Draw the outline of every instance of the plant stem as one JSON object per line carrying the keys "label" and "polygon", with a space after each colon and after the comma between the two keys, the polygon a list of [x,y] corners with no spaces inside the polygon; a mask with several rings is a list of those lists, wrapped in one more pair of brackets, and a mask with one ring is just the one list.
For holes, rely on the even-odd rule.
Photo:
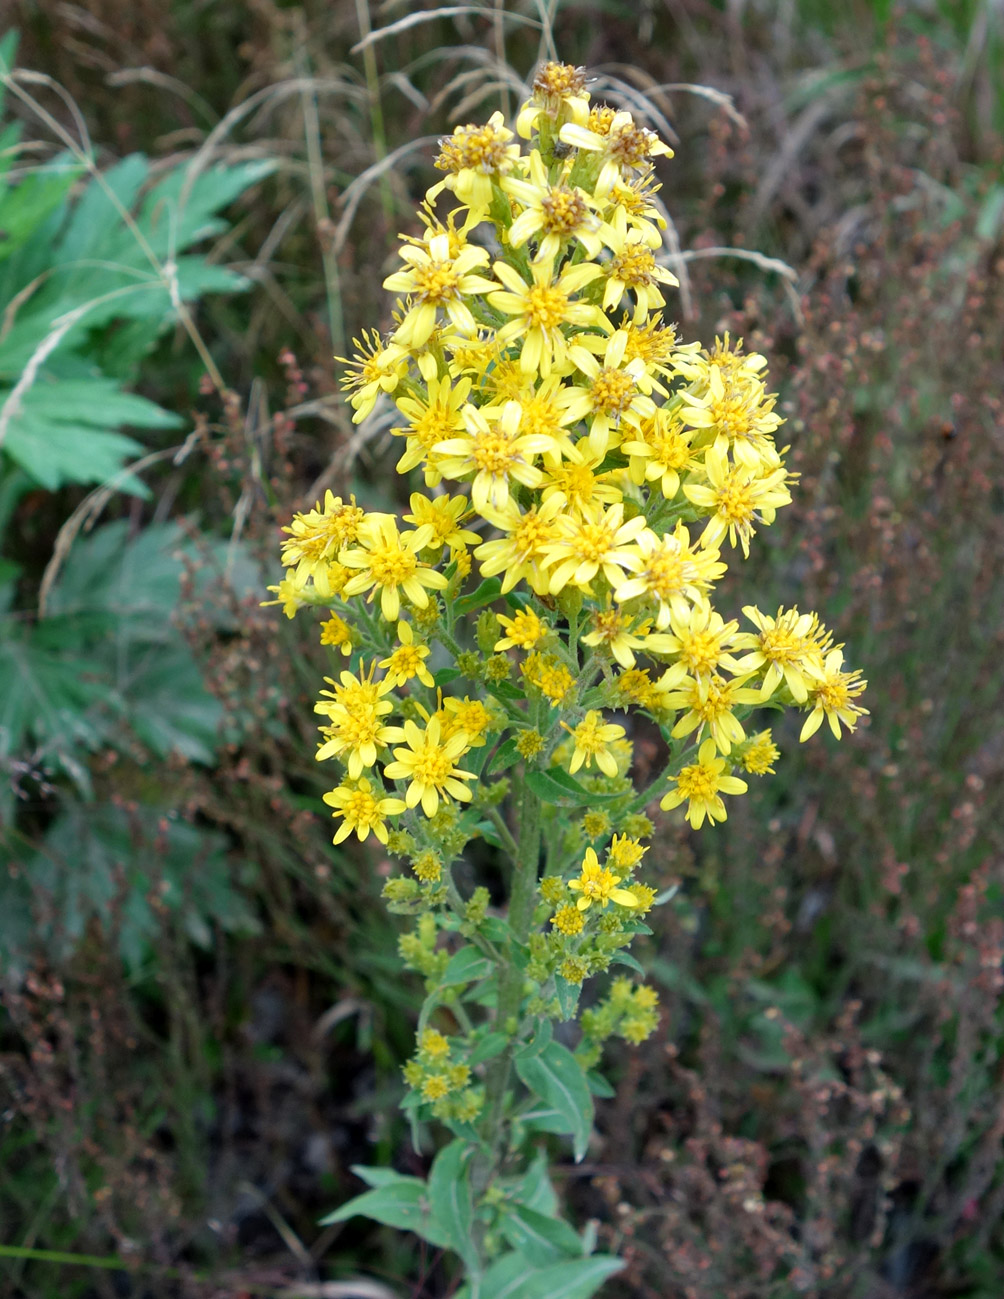
{"label": "plant stem", "polygon": [[[514,859],[509,911],[509,924],[517,943],[525,944],[531,927],[536,895],[541,837],[541,808],[539,798],[524,779],[521,794],[517,842],[518,852]],[[488,1123],[487,1135],[493,1151],[493,1163],[497,1165],[503,1143],[505,1101],[515,1044],[515,1027],[509,1045],[493,1063],[489,1071],[486,1088]],[[524,976],[513,952],[508,965],[501,972],[495,1022],[496,1030],[508,1034],[507,1025],[518,1018],[522,994]]]}

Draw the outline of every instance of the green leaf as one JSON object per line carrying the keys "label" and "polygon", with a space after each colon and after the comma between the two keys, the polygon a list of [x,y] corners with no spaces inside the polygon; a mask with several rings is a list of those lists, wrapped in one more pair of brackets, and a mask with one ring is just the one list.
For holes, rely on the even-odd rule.
{"label": "green leaf", "polygon": [[484,772],[484,776],[503,772],[520,760],[516,737],[512,737],[499,746],[493,755]]}
{"label": "green leaf", "polygon": [[512,1203],[507,1206],[500,1223],[501,1232],[509,1245],[524,1254],[529,1261],[538,1266],[545,1266],[559,1261],[564,1257],[581,1257],[583,1252],[582,1242],[570,1225],[561,1218],[544,1214],[517,1203]]}
{"label": "green leaf", "polygon": [[543,1268],[527,1277],[524,1290],[520,1294],[520,1299],[591,1299],[607,1279],[623,1269],[624,1261],[610,1256],[598,1255],[592,1257],[565,1261]]}
{"label": "green leaf", "polygon": [[351,1170],[355,1175],[365,1182],[371,1187],[376,1188],[392,1185],[401,1180],[408,1180],[393,1169],[358,1165],[352,1165]]}
{"label": "green leaf", "polygon": [[555,975],[556,995],[563,1020],[568,1021],[574,1017],[578,1004],[581,991],[581,984],[570,983],[559,975]]}
{"label": "green leaf", "polygon": [[467,1062],[472,1066],[485,1062],[498,1056],[506,1049],[511,1039],[505,1033],[489,1033],[473,1048]]}
{"label": "green leaf", "polygon": [[469,1274],[476,1277],[480,1271],[480,1260],[473,1238],[473,1195],[470,1180],[470,1162],[473,1151],[467,1141],[455,1140],[437,1154],[429,1174],[428,1195],[431,1212],[438,1228],[449,1239],[449,1247],[459,1254]]}
{"label": "green leaf", "polygon": [[610,1099],[616,1096],[616,1091],[604,1077],[595,1071],[588,1071],[586,1075],[587,1084],[593,1096],[603,1099]]}
{"label": "green leaf", "polygon": [[521,1252],[512,1252],[497,1259],[487,1271],[476,1288],[466,1288],[458,1293],[456,1299],[591,1299],[606,1280],[624,1267],[623,1261],[609,1256],[596,1255],[590,1258],[570,1259],[540,1268],[534,1266]]}
{"label": "green leaf", "polygon": [[515,1057],[515,1068],[520,1078],[530,1091],[554,1110],[565,1126],[561,1129],[573,1137],[573,1151],[576,1162],[580,1162],[584,1156],[591,1131],[594,1112],[593,1101],[581,1066],[569,1050],[557,1042],[551,1041],[540,1054],[520,1053]]}
{"label": "green leaf", "polygon": [[522,1205],[543,1214],[552,1216],[557,1212],[558,1200],[549,1177],[548,1162],[543,1152],[538,1150],[528,1170],[513,1186],[513,1196]]}
{"label": "green leaf", "polygon": [[450,1243],[439,1223],[432,1217],[428,1200],[426,1183],[418,1178],[399,1176],[393,1181],[361,1194],[320,1220],[319,1225],[326,1226],[347,1220],[355,1216],[363,1216],[392,1227],[412,1231],[440,1248],[450,1248]]}
{"label": "green leaf", "polygon": [[486,579],[472,592],[456,601],[454,606],[455,616],[462,617],[493,602],[500,597],[502,583],[500,578],[492,576]]}
{"label": "green leaf", "polygon": [[645,976],[645,971],[636,958],[627,952],[620,950],[614,953],[611,958],[611,964],[618,964],[626,966],[643,977]]}
{"label": "green leaf", "polygon": [[553,1027],[549,1018],[540,1018],[538,1022],[535,1034],[521,1049],[519,1054],[524,1058],[529,1058],[533,1056],[539,1056],[553,1040]]}
{"label": "green leaf", "polygon": [[526,776],[527,782],[533,792],[547,805],[561,804],[576,806],[587,806],[622,798],[622,794],[612,794],[588,790],[560,767],[554,766],[545,770],[529,771]]}
{"label": "green leaf", "polygon": [[474,982],[486,977],[494,972],[495,966],[491,959],[483,955],[472,944],[462,948],[450,958],[440,982],[440,987],[447,987]]}

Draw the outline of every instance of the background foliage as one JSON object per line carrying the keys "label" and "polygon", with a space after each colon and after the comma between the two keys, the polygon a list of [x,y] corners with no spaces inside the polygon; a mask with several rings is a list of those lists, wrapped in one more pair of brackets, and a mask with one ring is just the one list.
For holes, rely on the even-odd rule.
{"label": "background foliage", "polygon": [[[361,1188],[349,1166],[370,1161],[424,1176],[433,1151],[413,1152],[393,1116],[420,990],[399,980],[395,930],[376,901],[384,863],[331,848],[313,765],[312,690],[323,665],[258,598],[275,571],[277,526],[331,485],[378,503],[395,489],[385,426],[351,427],[331,360],[363,326],[385,326],[394,236],[427,183],[436,133],[518,96],[538,53],[537,6],[472,4],[455,16],[364,3],[215,5],[17,0],[2,49],[7,92],[0,127],[0,919],[5,1011],[0,1023],[0,1294],[18,1296],[117,1294],[450,1295],[456,1278],[394,1233],[316,1226],[322,1211]],[[667,817],[652,870],[682,887],[641,957],[669,1004],[662,1032],[624,1062],[584,1164],[563,1169],[557,1191],[631,1266],[606,1292],[642,1296],[998,1296],[1004,1260],[1001,1080],[1004,845],[1002,699],[1004,239],[1004,73],[1000,8],[987,0],[833,5],[809,1],[569,3],[553,15],[558,54],[606,78],[600,95],[653,104],[678,134],[677,156],[662,172],[683,258],[680,327],[693,338],[728,329],[768,356],[801,486],[754,562],[760,599],[819,607],[869,676],[870,724],[841,746],[785,744],[778,779],[716,831],[696,837]],[[424,19],[353,49],[415,11]],[[469,868],[491,887],[490,857]]]}

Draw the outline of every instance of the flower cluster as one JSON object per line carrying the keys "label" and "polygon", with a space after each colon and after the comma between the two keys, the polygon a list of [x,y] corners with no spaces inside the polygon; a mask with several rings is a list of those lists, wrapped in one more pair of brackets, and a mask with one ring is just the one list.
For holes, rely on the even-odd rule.
{"label": "flower cluster", "polygon": [[[362,337],[342,383],[358,423],[389,397],[398,409],[399,472],[423,478],[400,517],[328,494],[284,529],[284,578],[273,591],[289,617],[308,604],[329,610],[320,633],[339,668],[319,696],[320,760],[345,772],[326,798],[337,824],[335,840],[373,837],[410,863],[412,875],[390,881],[386,894],[396,909],[421,915],[425,937],[412,943],[409,960],[428,975],[441,974],[430,913],[464,924],[490,949],[492,917],[466,919],[449,867],[475,835],[515,856],[505,808],[511,784],[539,800],[550,828],[526,975],[539,985],[527,1008],[552,1015],[569,989],[608,965],[656,899],[655,890],[631,878],[642,859],[647,804],[681,808],[694,829],[726,818],[725,800],[747,791],[745,775],[769,774],[778,755],[769,730],[748,735],[745,719],[760,707],[803,710],[803,740],[826,720],[836,736],[857,724],[864,684],[814,613],[744,608],[745,630],[713,609],[712,596],[729,563],[792,498],[775,397],[765,386],[765,360],[725,335],[708,348],[683,340],[660,313],[676,280],[662,257],[664,228],[653,164],[672,151],[627,112],[591,104],[580,70],[549,63],[539,74],[512,132],[497,113],[484,124],[458,127],[440,146],[437,181],[419,213],[423,233],[402,237],[401,266],[384,283],[398,298],[391,332]],[[457,1093],[476,1105],[439,1035],[429,1031],[408,1074],[423,1100],[442,1108]],[[655,1025],[651,993],[619,982],[595,1020],[594,1040],[615,1032],[637,1042]],[[631,779],[633,713],[655,721],[670,747],[667,768],[655,786],[638,792]]]}

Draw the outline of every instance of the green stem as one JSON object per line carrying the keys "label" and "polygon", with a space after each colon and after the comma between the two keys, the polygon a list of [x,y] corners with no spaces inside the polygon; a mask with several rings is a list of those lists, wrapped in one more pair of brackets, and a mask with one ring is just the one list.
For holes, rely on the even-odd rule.
{"label": "green stem", "polygon": [[[541,802],[524,779],[521,792],[517,852],[513,860],[514,867],[509,906],[509,924],[517,943],[524,944],[529,936],[536,898],[541,837]],[[493,1063],[487,1078],[486,1097],[488,1120],[487,1135],[493,1149],[493,1163],[497,1164],[503,1145],[505,1100],[510,1076],[517,1028],[513,1027],[509,1046]],[[496,1030],[508,1034],[513,1021],[517,1022],[522,998],[524,976],[513,955],[500,977],[495,1024]]]}

